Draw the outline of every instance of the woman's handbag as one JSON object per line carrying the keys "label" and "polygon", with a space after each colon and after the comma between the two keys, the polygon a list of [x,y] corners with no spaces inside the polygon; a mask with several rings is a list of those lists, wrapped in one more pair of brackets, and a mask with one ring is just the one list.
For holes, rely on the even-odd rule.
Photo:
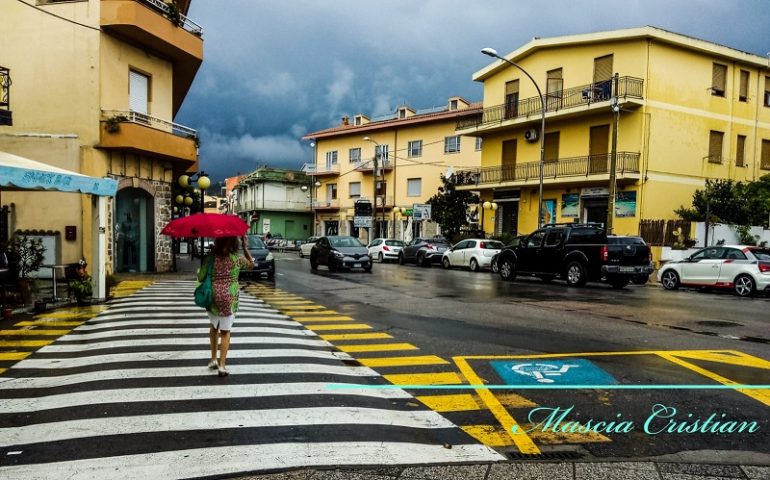
{"label": "woman's handbag", "polygon": [[206,274],[200,285],[197,286],[194,292],[195,305],[207,309],[213,302],[213,287],[212,282],[214,263],[214,257],[212,256],[207,269]]}

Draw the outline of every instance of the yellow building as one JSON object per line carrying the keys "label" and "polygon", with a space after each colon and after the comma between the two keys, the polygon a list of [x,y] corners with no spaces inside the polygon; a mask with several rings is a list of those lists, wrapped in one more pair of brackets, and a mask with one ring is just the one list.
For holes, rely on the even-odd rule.
{"label": "yellow building", "polygon": [[[472,76],[484,85],[483,112],[458,122],[457,133],[483,138],[481,168],[459,172],[463,189],[480,190],[484,200],[498,203],[495,221],[487,217],[488,232],[529,233],[538,227],[541,144],[543,140],[543,223],[585,221],[606,223],[611,179],[617,188],[613,233],[636,235],[642,219],[675,219],[674,210],[682,205],[690,207],[693,191],[704,186],[705,179],[755,180],[770,171],[770,73],[768,59],[716,44],[651,27],[550,38],[537,38],[503,57],[522,69],[498,59]],[[541,131],[541,104],[535,81],[545,97],[545,137]],[[615,176],[610,174],[613,156],[616,164]]]}
{"label": "yellow building", "polygon": [[[3,2],[0,35],[0,64],[9,70],[12,125],[0,126],[0,150],[95,177],[108,177],[118,180],[118,195],[108,204],[108,271],[167,271],[172,267],[171,238],[159,235],[161,228],[172,218],[171,185],[180,174],[198,167],[197,131],[172,123],[202,62],[203,46],[201,27],[185,17],[190,0],[178,0],[174,4],[155,0],[40,0],[33,2]],[[41,230],[54,237],[51,261],[69,263],[91,253],[90,199],[85,195],[10,192],[2,194],[2,204],[9,207],[8,230]],[[65,227],[74,227],[77,234],[64,236]]]}
{"label": "yellow building", "polygon": [[[423,111],[416,111],[407,106],[399,107],[393,115],[370,121],[365,115],[357,115],[351,120],[345,116],[339,126],[309,134],[302,138],[315,142],[315,186],[313,198],[317,235],[353,235],[365,242],[378,237],[390,237],[409,240],[414,236],[431,236],[441,232],[435,222],[412,222],[413,204],[423,204],[436,193],[442,184],[441,175],[480,164],[481,140],[456,134],[456,123],[480,113],[482,105],[470,103],[459,97],[451,97],[446,106]],[[374,232],[369,228],[356,228],[354,221],[354,205],[356,201],[368,201],[374,208]],[[375,179],[374,163],[377,150],[377,167]]]}

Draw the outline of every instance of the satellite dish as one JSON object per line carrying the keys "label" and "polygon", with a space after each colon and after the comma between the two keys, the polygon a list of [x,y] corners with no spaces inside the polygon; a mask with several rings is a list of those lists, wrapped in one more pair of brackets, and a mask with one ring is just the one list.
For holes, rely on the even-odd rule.
{"label": "satellite dish", "polygon": [[447,178],[451,178],[454,174],[454,170],[450,165],[446,171],[444,175]]}

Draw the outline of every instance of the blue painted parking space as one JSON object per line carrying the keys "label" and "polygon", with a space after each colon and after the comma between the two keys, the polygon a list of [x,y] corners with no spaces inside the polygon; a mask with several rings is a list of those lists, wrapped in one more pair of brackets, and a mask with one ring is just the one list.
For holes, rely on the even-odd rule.
{"label": "blue painted parking space", "polygon": [[491,365],[507,385],[603,385],[617,384],[618,382],[608,373],[587,359],[532,359],[521,361],[491,361]]}

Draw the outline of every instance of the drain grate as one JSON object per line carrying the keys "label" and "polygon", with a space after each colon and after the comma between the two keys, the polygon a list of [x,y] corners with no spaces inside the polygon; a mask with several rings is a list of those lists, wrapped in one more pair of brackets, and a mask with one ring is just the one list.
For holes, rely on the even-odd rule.
{"label": "drain grate", "polygon": [[537,454],[528,454],[517,452],[512,452],[507,455],[513,460],[575,460],[583,458],[583,454],[576,452],[545,452]]}
{"label": "drain grate", "polygon": [[706,320],[702,321],[695,322],[699,325],[715,327],[726,327],[745,326],[739,323],[727,321],[711,321]]}

